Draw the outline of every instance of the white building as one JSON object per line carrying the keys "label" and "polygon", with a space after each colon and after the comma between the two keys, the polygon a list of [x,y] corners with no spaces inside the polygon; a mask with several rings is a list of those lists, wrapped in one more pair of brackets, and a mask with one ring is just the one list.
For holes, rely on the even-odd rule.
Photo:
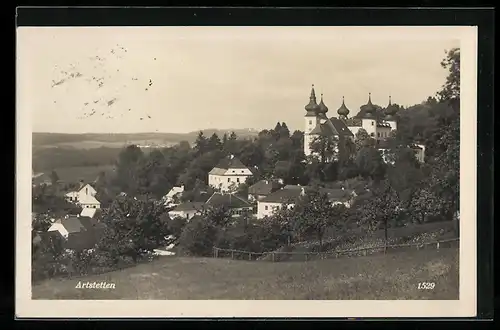
{"label": "white building", "polygon": [[[392,131],[397,129],[397,123],[395,115],[398,108],[392,104],[390,96],[389,103],[384,112],[385,114],[383,118],[377,118],[376,113],[376,108],[372,103],[370,94],[367,104],[360,107],[360,112],[356,117],[348,118],[350,111],[345,104],[344,97],[340,107],[337,111],[338,117],[327,118],[328,107],[325,105],[322,96],[319,104],[317,105],[314,87],[314,84],[311,93],[309,103],[305,106],[306,114],[305,116],[304,153],[307,157],[312,154],[310,145],[316,136],[333,136],[340,142],[348,138],[353,139],[360,129],[362,128],[372,137],[377,140],[383,140],[389,137]],[[341,152],[342,148],[337,147],[337,151]],[[343,145],[339,143],[339,146]]]}
{"label": "white building", "polygon": [[208,184],[214,188],[219,190],[222,192],[226,192],[236,188],[247,180],[247,178],[253,175],[250,169],[246,166],[238,159],[232,155],[230,155],[220,161],[218,165],[211,170],[208,175]]}
{"label": "white building", "polygon": [[77,203],[81,197],[85,196],[95,196],[97,193],[95,189],[89,184],[85,184],[81,181],[76,189],[65,194],[65,198],[70,202]]}
{"label": "white building", "polygon": [[188,220],[192,219],[193,217],[197,215],[201,215],[204,208],[204,203],[202,202],[185,202],[187,203],[183,203],[176,206],[169,212],[168,213],[171,219],[178,217],[184,218]]}
{"label": "white building", "polygon": [[184,185],[180,185],[182,186],[174,186],[163,198],[165,205],[170,205],[174,204],[175,200],[176,199],[177,199],[181,196],[184,191]]}
{"label": "white building", "polygon": [[[267,216],[271,216],[285,204],[286,204],[289,209],[293,208],[298,200],[304,196],[311,187],[305,186],[306,187],[298,186],[288,185],[283,188],[274,192],[262,199],[258,201],[257,212],[257,218],[261,219]],[[342,204],[348,208],[351,207],[357,195],[353,190],[345,189],[340,189],[320,188],[319,191],[324,194],[327,194],[329,202],[333,205]]]}

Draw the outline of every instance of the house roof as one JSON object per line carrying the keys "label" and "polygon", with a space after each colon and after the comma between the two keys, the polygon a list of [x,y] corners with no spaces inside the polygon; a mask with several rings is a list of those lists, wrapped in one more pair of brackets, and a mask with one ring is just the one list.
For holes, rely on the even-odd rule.
{"label": "house roof", "polygon": [[352,117],[351,118],[347,118],[345,121],[345,124],[349,127],[361,127],[362,125],[362,120],[360,118]]}
{"label": "house roof", "polygon": [[178,205],[173,208],[172,211],[185,211],[200,210],[203,208],[204,204],[203,202],[187,202]]}
{"label": "house roof", "polygon": [[87,230],[93,230],[94,227],[97,223],[98,222],[89,217],[84,216],[80,216],[79,218],[80,222],[84,227]]}
{"label": "house roof", "polygon": [[249,194],[258,195],[268,195],[273,192],[279,189],[281,185],[280,184],[280,183],[275,180],[261,180],[256,183],[248,188],[248,192]]}
{"label": "house roof", "polygon": [[214,167],[216,168],[228,170],[226,169],[245,169],[247,168],[238,158],[231,155],[220,160],[218,164]]}
{"label": "house roof", "polygon": [[83,208],[80,214],[80,216],[84,217],[88,217],[93,218],[95,216],[98,209],[90,208]]}
{"label": "house roof", "polygon": [[85,231],[79,232],[70,233],[66,241],[65,246],[68,249],[77,250],[89,249],[94,247],[96,243],[96,238],[91,231]]}
{"label": "house roof", "polygon": [[339,135],[346,136],[354,136],[353,133],[352,133],[344,122],[344,121],[338,118],[333,117],[331,118],[330,119],[331,124],[332,123]]}
{"label": "house roof", "polygon": [[343,200],[347,199],[352,196],[353,192],[353,190],[347,189],[338,189],[324,188],[320,188],[320,192],[322,193],[326,193],[331,201],[334,200]]}
{"label": "house roof", "polygon": [[302,188],[301,190],[299,186],[299,189],[281,189],[274,192],[262,199],[260,202],[269,203],[277,203],[294,202],[300,197],[302,193]]}
{"label": "house roof", "polygon": [[94,197],[90,195],[84,195],[80,197],[78,201],[81,204],[100,204],[100,202]]}
{"label": "house roof", "polygon": [[61,222],[62,226],[66,229],[69,234],[73,233],[87,230],[78,217],[74,216],[68,216],[68,217],[61,220]]}
{"label": "house roof", "polygon": [[207,200],[206,205],[214,207],[218,207],[222,206],[230,208],[230,209],[251,207],[251,204],[243,199],[234,194],[224,194],[216,192]]}
{"label": "house roof", "polygon": [[170,198],[173,197],[178,194],[184,192],[184,186],[177,187],[179,186],[174,186],[165,196],[166,198]]}
{"label": "house roof", "polygon": [[326,122],[318,124],[310,133],[312,135],[332,136],[337,135],[336,133],[337,133],[333,128],[332,130],[332,126],[328,125],[328,124],[327,120]]}

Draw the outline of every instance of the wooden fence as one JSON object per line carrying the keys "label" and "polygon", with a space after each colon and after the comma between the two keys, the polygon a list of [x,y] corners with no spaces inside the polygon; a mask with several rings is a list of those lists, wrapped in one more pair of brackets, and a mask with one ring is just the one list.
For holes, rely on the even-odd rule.
{"label": "wooden fence", "polygon": [[232,249],[226,249],[215,247],[213,249],[213,258],[229,258],[233,259],[254,261],[257,260],[277,262],[278,261],[307,261],[315,259],[323,259],[338,258],[342,256],[365,256],[372,253],[381,252],[386,253],[390,251],[409,249],[418,249],[433,248],[440,249],[440,248],[453,246],[459,242],[459,238],[453,238],[444,240],[422,243],[403,244],[391,245],[385,245],[353,249],[325,252],[280,252],[276,251],[270,252],[255,252]]}

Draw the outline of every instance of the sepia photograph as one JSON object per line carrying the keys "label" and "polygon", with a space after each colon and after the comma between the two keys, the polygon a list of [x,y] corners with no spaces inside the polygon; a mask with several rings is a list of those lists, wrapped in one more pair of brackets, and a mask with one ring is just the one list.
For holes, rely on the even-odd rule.
{"label": "sepia photograph", "polygon": [[[475,178],[476,48],[477,28],[467,27],[170,27],[21,27],[17,29],[17,112],[18,138],[16,287],[26,315],[77,316],[76,306],[87,306],[77,312],[132,316],[153,305],[147,313],[212,314],[248,315],[252,309],[271,314],[281,301],[281,315],[291,315],[302,305],[314,302],[312,316],[345,313],[342,308],[364,306],[370,316],[394,310],[386,301],[418,311],[433,313],[473,313],[475,306]],[[306,306],[297,313],[308,314]],[[329,301],[338,305],[319,305]]]}

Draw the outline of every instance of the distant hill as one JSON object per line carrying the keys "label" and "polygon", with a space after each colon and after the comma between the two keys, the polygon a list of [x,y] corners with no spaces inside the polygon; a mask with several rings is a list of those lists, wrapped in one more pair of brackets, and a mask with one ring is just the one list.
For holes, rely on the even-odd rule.
{"label": "distant hill", "polygon": [[[109,147],[121,147],[128,144],[143,144],[170,145],[178,143],[182,141],[194,142],[199,132],[199,130],[187,133],[161,133],[157,132],[135,133],[90,133],[74,134],[58,133],[32,132],[32,142],[34,147],[43,147],[66,146],[78,148]],[[224,133],[229,133],[233,131],[241,138],[246,138],[256,136],[259,131],[254,129],[207,129],[202,130],[207,137],[216,132],[221,138]]]}

